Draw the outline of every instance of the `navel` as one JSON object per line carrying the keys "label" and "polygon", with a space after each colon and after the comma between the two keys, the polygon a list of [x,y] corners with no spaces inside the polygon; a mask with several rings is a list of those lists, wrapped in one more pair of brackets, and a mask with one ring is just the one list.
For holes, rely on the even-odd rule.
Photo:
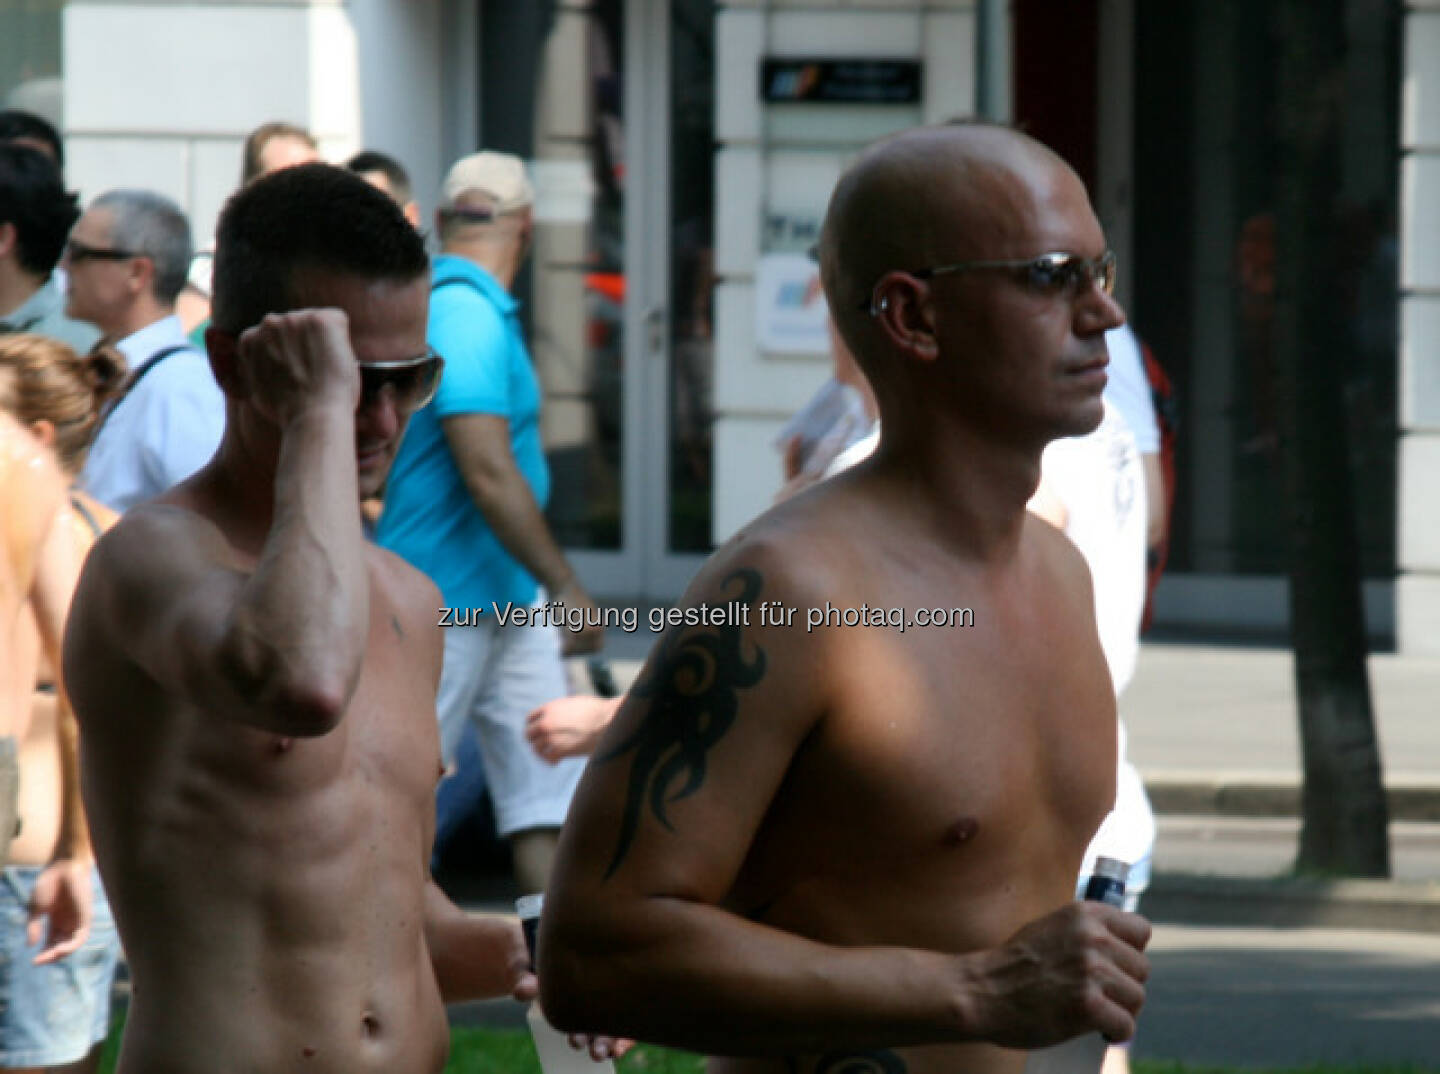
{"label": "navel", "polygon": [[362,1028],[364,1033],[367,1038],[372,1038],[379,1035],[380,1031],[380,1023],[378,1018],[371,1012],[367,1011],[362,1017]]}
{"label": "navel", "polygon": [[947,847],[955,847],[960,846],[972,840],[978,832],[979,828],[978,821],[972,817],[962,817],[947,828],[942,839],[942,844]]}

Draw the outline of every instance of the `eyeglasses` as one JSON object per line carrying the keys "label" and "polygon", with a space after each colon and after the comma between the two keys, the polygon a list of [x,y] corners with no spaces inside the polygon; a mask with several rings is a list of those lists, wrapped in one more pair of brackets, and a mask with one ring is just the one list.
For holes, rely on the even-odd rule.
{"label": "eyeglasses", "polygon": [[111,249],[92,246],[71,238],[66,244],[64,250],[65,258],[72,263],[78,263],[87,260],[99,260],[120,261],[145,256],[141,253],[119,249]]}
{"label": "eyeglasses", "polygon": [[360,410],[372,406],[385,391],[389,390],[395,406],[400,412],[413,413],[428,404],[434,396],[440,382],[444,361],[434,350],[428,350],[426,354],[417,358],[394,361],[368,362],[357,362],[361,377]]}
{"label": "eyeglasses", "polygon": [[[1106,296],[1113,293],[1116,274],[1115,252],[1107,250],[1098,258],[1091,259],[1064,252],[1051,252],[1032,259],[998,260],[981,260],[910,270],[907,274],[917,279],[928,279],[945,274],[988,269],[1000,269],[1014,271],[1022,283],[1039,293],[1057,296],[1063,294],[1073,297],[1098,284]],[[877,293],[880,285],[878,281],[869,300],[858,307],[874,316],[886,305]]]}

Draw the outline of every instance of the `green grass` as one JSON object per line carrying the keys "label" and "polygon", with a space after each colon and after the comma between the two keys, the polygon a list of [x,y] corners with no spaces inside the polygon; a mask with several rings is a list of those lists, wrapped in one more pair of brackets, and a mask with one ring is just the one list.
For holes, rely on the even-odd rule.
{"label": "green grass", "polygon": [[[492,1030],[458,1027],[452,1030],[452,1046],[450,1059],[445,1069],[446,1074],[540,1074],[535,1052],[527,1033],[522,1030]],[[1440,1074],[1440,1069],[1408,1065],[1317,1065],[1259,1069],[1191,1065],[1159,1060],[1136,1060],[1133,1074]],[[703,1074],[703,1061],[695,1055],[641,1045],[617,1065],[622,1074]],[[112,1074],[121,1028],[118,1022],[107,1043],[99,1074]]]}

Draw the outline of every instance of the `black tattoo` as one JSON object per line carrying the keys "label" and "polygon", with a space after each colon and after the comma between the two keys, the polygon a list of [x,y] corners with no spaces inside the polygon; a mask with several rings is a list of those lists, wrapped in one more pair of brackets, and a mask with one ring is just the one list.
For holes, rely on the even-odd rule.
{"label": "black tattoo", "polygon": [[391,620],[391,624],[398,638],[403,640],[405,637],[405,633],[398,618],[393,613],[390,618]]}
{"label": "black tattoo", "polygon": [[907,1067],[899,1055],[892,1051],[883,1049],[870,1051],[847,1053],[829,1053],[821,1056],[815,1067],[815,1074],[905,1074]]}
{"label": "black tattoo", "polygon": [[[652,701],[640,726],[623,742],[597,759],[601,764],[634,752],[618,845],[606,873],[607,880],[622,863],[634,839],[647,795],[652,814],[666,829],[674,831],[667,815],[667,806],[696,792],[704,782],[708,753],[732,726],[738,706],[737,691],[754,685],[765,675],[766,653],[756,646],[753,658],[747,662],[742,651],[741,625],[673,631],[665,640],[653,673],[632,688],[632,695]],[[725,579],[723,589],[739,582],[740,592],[730,599],[749,605],[758,598],[763,577],[753,569],[740,569]]]}

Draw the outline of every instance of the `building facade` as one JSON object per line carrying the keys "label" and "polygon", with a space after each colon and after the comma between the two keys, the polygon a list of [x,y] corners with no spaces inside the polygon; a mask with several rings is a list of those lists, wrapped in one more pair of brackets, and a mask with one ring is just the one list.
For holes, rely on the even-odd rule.
{"label": "building facade", "polygon": [[[837,174],[862,145],[895,129],[978,114],[1021,123],[1065,154],[1087,180],[1122,267],[1120,291],[1137,329],[1177,382],[1181,439],[1171,567],[1158,600],[1159,621],[1228,630],[1281,630],[1286,620],[1285,533],[1277,481],[1276,281],[1287,256],[1279,138],[1302,118],[1275,75],[1294,40],[1285,0],[731,0],[256,0],[223,3],[24,0],[0,11],[0,100],[51,115],[66,131],[69,181],[88,198],[117,185],[158,188],[186,206],[202,242],[239,177],[240,143],[251,127],[275,118],[307,125],[334,160],[367,146],[404,161],[427,213],[448,162],[480,145],[519,153],[533,162],[539,191],[537,249],[521,288],[546,396],[545,433],[556,481],[550,516],[593,591],[618,599],[673,600],[708,550],[765,507],[781,481],[774,434],[829,374],[822,315],[805,255]],[[1440,466],[1440,1],[1315,0],[1343,58],[1325,71],[1335,182],[1333,339],[1353,481],[1370,633],[1410,652],[1440,652],[1440,502],[1428,493]]]}

